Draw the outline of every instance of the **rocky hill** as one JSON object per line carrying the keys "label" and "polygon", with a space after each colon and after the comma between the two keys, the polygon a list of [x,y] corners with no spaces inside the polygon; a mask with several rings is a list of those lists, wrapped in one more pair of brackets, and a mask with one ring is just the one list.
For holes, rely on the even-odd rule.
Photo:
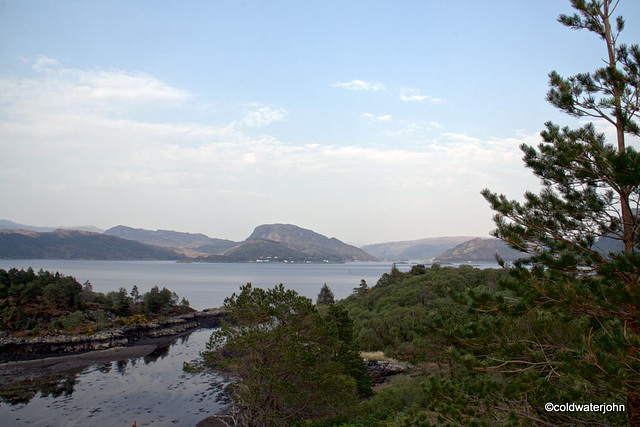
{"label": "rocky hill", "polygon": [[524,254],[511,248],[499,239],[493,238],[476,238],[458,245],[434,259],[438,262],[450,262],[454,263],[463,262],[495,262],[495,255],[497,252],[504,261],[512,261],[518,258],[522,258]]}
{"label": "rocky hill", "polygon": [[175,260],[184,258],[184,256],[166,248],[155,247],[138,242],[104,234],[75,230],[58,230],[43,233],[27,230],[0,230],[0,258],[7,259],[76,259],[99,260]]}
{"label": "rocky hill", "polygon": [[224,252],[222,256],[202,260],[217,261],[225,260],[239,262],[259,261],[266,262],[329,262],[374,261],[379,259],[354,246],[348,245],[335,238],[329,238],[310,230],[287,224],[271,224],[258,226],[250,236],[241,244]]}
{"label": "rocky hill", "polygon": [[371,254],[377,257],[393,260],[426,260],[438,256],[460,244],[475,238],[470,236],[456,236],[454,237],[444,237],[430,238],[408,241],[403,241],[373,244],[363,246],[362,249]]}

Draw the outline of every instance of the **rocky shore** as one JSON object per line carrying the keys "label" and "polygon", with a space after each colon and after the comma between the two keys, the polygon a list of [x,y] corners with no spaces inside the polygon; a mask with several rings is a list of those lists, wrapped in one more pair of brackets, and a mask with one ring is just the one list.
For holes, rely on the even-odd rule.
{"label": "rocky shore", "polygon": [[209,309],[147,323],[130,325],[111,329],[89,335],[53,335],[27,338],[5,337],[0,338],[0,363],[19,360],[27,360],[46,357],[81,353],[129,346],[141,340],[175,336],[200,327],[214,327],[218,325],[221,319],[225,314],[223,309]]}

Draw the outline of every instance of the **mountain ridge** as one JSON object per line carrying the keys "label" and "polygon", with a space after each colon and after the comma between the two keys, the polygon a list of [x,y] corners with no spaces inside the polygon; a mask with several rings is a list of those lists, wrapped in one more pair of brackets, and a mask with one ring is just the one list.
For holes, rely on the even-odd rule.
{"label": "mountain ridge", "polygon": [[0,229],[0,258],[5,259],[74,259],[97,260],[179,260],[185,256],[167,248],[155,247],[138,242],[104,234],[79,230],[67,230],[59,229],[48,232],[39,232],[31,230],[14,230]]}
{"label": "mountain ridge", "polygon": [[57,230],[76,230],[92,232],[101,233],[105,231],[97,227],[92,225],[74,226],[58,226],[54,227],[38,226],[32,226],[24,224],[17,223],[13,221],[5,219],[0,219],[0,230],[29,230],[39,232],[51,232]]}
{"label": "mountain ridge", "polygon": [[159,229],[154,231],[138,228],[134,228],[122,225],[118,225],[105,231],[104,234],[116,236],[124,239],[133,240],[143,243],[157,246],[175,249],[180,249],[187,253],[191,252],[196,254],[205,255],[221,254],[226,250],[238,245],[239,242],[224,239],[212,238],[201,233],[190,233]]}

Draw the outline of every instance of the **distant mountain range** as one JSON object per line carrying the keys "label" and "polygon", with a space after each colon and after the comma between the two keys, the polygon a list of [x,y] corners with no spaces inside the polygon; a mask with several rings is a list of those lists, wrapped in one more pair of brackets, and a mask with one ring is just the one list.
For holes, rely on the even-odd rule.
{"label": "distant mountain range", "polygon": [[454,237],[448,237],[428,238],[416,240],[373,244],[363,246],[362,249],[371,254],[377,257],[394,260],[427,260],[441,255],[446,251],[460,244],[475,238],[471,236],[458,236]]}
{"label": "distant mountain range", "polygon": [[0,259],[58,259],[189,260],[207,262],[328,262],[375,261],[379,259],[354,246],[348,245],[335,238],[329,238],[309,230],[292,225],[279,224],[261,225],[243,242],[211,238],[202,234],[185,233],[165,230],[154,231],[121,226],[114,227],[102,233],[75,230],[33,231],[50,229],[46,227],[29,227],[4,220],[0,225]]}
{"label": "distant mountain range", "polygon": [[[152,231],[119,225],[100,233],[91,231],[58,229],[53,231],[53,227],[34,227],[0,219],[0,258],[32,258],[66,259],[185,260],[208,262],[335,262],[391,260],[411,260],[422,262],[458,263],[463,262],[494,262],[496,252],[507,262],[523,256],[498,239],[463,236],[431,238],[366,245],[362,249],[346,244],[335,238],[329,238],[313,231],[289,224],[270,224],[258,226],[246,240],[239,242],[209,237],[203,234],[161,230]],[[96,231],[96,227],[86,226],[82,228]]]}
{"label": "distant mountain range", "polygon": [[11,230],[29,230],[39,232],[49,232],[54,231],[59,229],[66,230],[76,230],[93,232],[98,233],[102,233],[104,230],[94,226],[90,225],[81,226],[63,227],[65,226],[51,227],[33,226],[22,224],[16,223],[10,220],[0,219],[0,229]]}
{"label": "distant mountain range", "polygon": [[0,258],[7,259],[79,259],[102,260],[179,260],[185,256],[167,248],[162,248],[103,234],[77,230],[57,230],[49,232],[38,232],[30,230],[6,230],[0,230]]}

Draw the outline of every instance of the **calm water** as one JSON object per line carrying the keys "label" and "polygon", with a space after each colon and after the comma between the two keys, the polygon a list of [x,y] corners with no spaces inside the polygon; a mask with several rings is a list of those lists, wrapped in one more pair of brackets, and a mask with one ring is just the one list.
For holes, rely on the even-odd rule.
{"label": "calm water", "polygon": [[[75,277],[81,284],[89,280],[93,286],[94,291],[106,293],[124,287],[129,291],[136,284],[142,294],[154,286],[165,287],[187,299],[193,308],[200,309],[222,306],[224,298],[239,290],[240,286],[250,282],[255,286],[264,287],[272,287],[280,283],[314,300],[325,281],[338,299],[348,296],[363,278],[370,286],[374,285],[383,273],[390,271],[392,262],[368,262],[337,264],[231,263],[178,263],[170,261],[98,261],[76,260],[0,260],[0,268],[4,269],[32,267],[36,272],[40,269],[48,270]],[[406,271],[410,266],[402,264],[397,267],[402,271]]]}
{"label": "calm water", "polygon": [[158,349],[151,355],[143,358],[115,361],[63,373],[57,379],[47,381],[40,379],[30,384],[31,389],[21,395],[23,401],[33,395],[29,403],[19,402],[11,404],[0,401],[0,426],[115,426],[130,427],[134,421],[140,426],[194,426],[199,421],[217,412],[224,406],[219,401],[223,387],[222,378],[215,374],[187,374],[182,371],[183,361],[195,360],[211,334],[211,330],[199,330],[186,337],[179,338],[170,346]]}

